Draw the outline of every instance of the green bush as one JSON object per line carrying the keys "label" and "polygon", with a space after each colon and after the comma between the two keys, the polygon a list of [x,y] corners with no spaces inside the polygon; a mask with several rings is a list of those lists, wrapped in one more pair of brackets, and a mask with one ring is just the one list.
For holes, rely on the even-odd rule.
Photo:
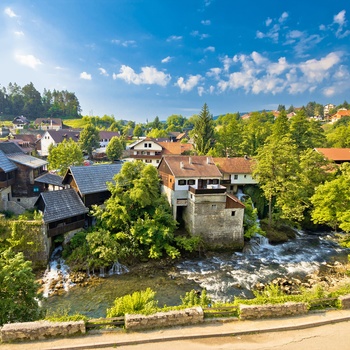
{"label": "green bush", "polygon": [[148,315],[154,313],[158,311],[157,304],[158,302],[154,299],[156,293],[152,289],[148,288],[142,291],[137,291],[130,295],[126,295],[115,299],[114,304],[112,308],[107,309],[107,317],[114,317],[123,316],[128,313],[131,314],[141,314]]}
{"label": "green bush", "polygon": [[55,311],[47,311],[46,313],[45,320],[47,320],[53,322],[63,322],[74,321],[78,321],[82,320],[86,322],[88,321],[88,317],[84,315],[76,313],[72,315],[69,314],[69,308],[62,308],[64,309],[59,309]]}
{"label": "green bush", "polygon": [[207,307],[211,304],[211,300],[207,295],[206,291],[205,289],[200,292],[194,291],[196,290],[190,290],[192,291],[186,293],[184,297],[180,297],[182,301],[182,306],[187,307],[199,306],[203,307]]}

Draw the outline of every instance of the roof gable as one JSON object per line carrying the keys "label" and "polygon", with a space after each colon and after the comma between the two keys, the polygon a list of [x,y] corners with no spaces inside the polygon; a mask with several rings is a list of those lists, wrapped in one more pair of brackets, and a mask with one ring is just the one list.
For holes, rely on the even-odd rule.
{"label": "roof gable", "polygon": [[84,205],[80,198],[74,189],[63,189],[65,190],[54,191],[50,191],[41,193],[34,206],[39,206],[41,202],[44,204],[43,217],[44,222],[48,223],[72,217],[88,213],[88,208],[84,206]]}
{"label": "roof gable", "polygon": [[61,143],[64,139],[69,140],[67,139],[71,139],[76,142],[79,140],[80,134],[80,130],[47,130],[46,133],[49,134],[56,144]]}
{"label": "roof gable", "polygon": [[18,154],[24,153],[20,146],[16,143],[14,142],[6,141],[4,142],[0,142],[0,150],[4,152],[6,155],[13,154]]}
{"label": "roof gable", "polygon": [[108,191],[107,183],[113,181],[114,176],[120,172],[122,164],[102,164],[104,165],[80,166],[73,166],[69,168],[62,182],[64,184],[68,184],[70,177],[73,177],[81,195],[85,195],[99,192]]}
{"label": "roof gable", "polygon": [[214,157],[213,160],[218,167],[222,173],[233,174],[251,174],[252,172],[252,167],[255,161],[247,157],[236,157],[232,158],[218,157]]}

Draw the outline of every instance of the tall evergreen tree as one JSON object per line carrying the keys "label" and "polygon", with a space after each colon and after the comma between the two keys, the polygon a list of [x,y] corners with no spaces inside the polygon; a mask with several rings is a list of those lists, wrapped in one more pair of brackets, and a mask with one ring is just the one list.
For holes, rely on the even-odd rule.
{"label": "tall evergreen tree", "polygon": [[211,147],[211,142],[213,141],[214,133],[214,125],[212,115],[210,115],[208,107],[205,102],[200,113],[195,121],[194,128],[192,132],[194,141],[194,147],[196,152],[200,155],[206,155]]}
{"label": "tall evergreen tree", "polygon": [[92,151],[97,148],[99,147],[99,132],[97,128],[93,125],[89,124],[84,127],[84,128],[80,134],[80,144],[82,151],[83,151],[87,152],[90,159],[92,158]]}

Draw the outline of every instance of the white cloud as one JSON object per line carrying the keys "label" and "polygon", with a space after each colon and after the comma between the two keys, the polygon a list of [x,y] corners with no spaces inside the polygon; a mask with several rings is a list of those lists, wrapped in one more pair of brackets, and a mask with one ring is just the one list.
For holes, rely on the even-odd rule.
{"label": "white cloud", "polygon": [[84,71],[84,73],[83,71],[80,75],[80,78],[86,80],[92,80],[92,78],[91,74],[88,74],[88,73]]}
{"label": "white cloud", "polygon": [[136,47],[136,41],[134,40],[127,40],[123,41],[118,39],[114,39],[113,38],[112,43],[125,47]]}
{"label": "white cloud", "polygon": [[109,75],[106,70],[107,69],[105,69],[101,67],[97,69],[99,70],[101,75],[108,77]]}
{"label": "white cloud", "polygon": [[277,63],[271,63],[268,65],[266,70],[268,74],[273,75],[280,75],[290,67],[290,66],[287,62],[285,57],[280,57]]}
{"label": "white cloud", "polygon": [[24,32],[22,31],[15,31],[14,34],[19,37],[24,36]]}
{"label": "white cloud", "polygon": [[182,36],[179,36],[173,35],[169,37],[165,40],[168,42],[174,41],[178,41],[182,40]]}
{"label": "white cloud", "polygon": [[336,93],[336,89],[332,86],[333,87],[328,87],[323,89],[323,94],[327,97],[331,97],[335,95]]}
{"label": "white cloud", "polygon": [[160,61],[162,62],[160,63],[167,63],[171,61],[172,59],[172,57],[168,56]]}
{"label": "white cloud", "polygon": [[205,47],[204,52],[210,51],[208,52],[215,52],[215,48],[216,47],[210,46],[206,48]]}
{"label": "white cloud", "polygon": [[265,24],[267,27],[270,26],[271,22],[272,24],[272,19],[268,17],[265,22]]}
{"label": "white cloud", "polygon": [[277,43],[279,38],[279,34],[280,26],[279,24],[274,24],[273,26],[268,32],[264,33],[260,31],[257,31],[256,33],[256,37],[260,39],[264,38],[268,38]]}
{"label": "white cloud", "polygon": [[345,25],[346,27],[347,22],[345,16],[346,12],[347,11],[343,10],[333,17],[333,24],[338,25],[338,28],[335,35],[336,35],[337,38],[343,38],[349,35],[350,34],[350,30],[344,30]]}
{"label": "white cloud", "polygon": [[202,96],[205,91],[203,87],[201,86],[197,88],[198,94],[200,96]]}
{"label": "white cloud", "polygon": [[7,7],[6,9],[5,7],[4,13],[11,18],[18,17],[16,14],[11,8]]}
{"label": "white cloud", "polygon": [[209,92],[210,94],[214,93],[215,89],[215,88],[212,84],[209,88]]}
{"label": "white cloud", "polygon": [[211,23],[211,21],[209,20],[203,20],[202,19],[201,24],[206,25],[210,25]]}
{"label": "white cloud", "polygon": [[37,58],[32,55],[24,55],[16,54],[15,57],[16,61],[22,65],[27,66],[33,69],[34,69],[38,68],[36,67],[42,64],[42,62]]}
{"label": "white cloud", "polygon": [[209,37],[209,35],[207,34],[200,34],[199,31],[193,31],[189,34],[194,37],[198,37],[201,41],[202,40]]}
{"label": "white cloud", "polygon": [[219,79],[220,74],[222,70],[221,68],[211,68],[206,74],[206,76],[216,79]]}
{"label": "white cloud", "polygon": [[186,91],[191,91],[194,87],[198,85],[198,84],[202,78],[201,75],[190,75],[186,82],[184,78],[182,77],[181,77],[178,79],[176,84],[180,87],[181,92]]}
{"label": "white cloud", "polygon": [[147,84],[151,85],[155,85],[166,86],[171,79],[170,75],[160,71],[153,67],[141,67],[141,73],[137,74],[130,66],[122,65],[120,69],[120,74],[113,74],[113,79],[121,79],[129,84],[131,83],[137,85]]}
{"label": "white cloud", "polygon": [[267,59],[265,58],[257,52],[255,51],[253,52],[252,52],[251,56],[255,64],[256,63],[258,65],[262,65],[266,63]]}
{"label": "white cloud", "polygon": [[283,12],[278,21],[281,23],[285,22],[285,21],[288,17],[289,16],[287,12]]}
{"label": "white cloud", "polygon": [[320,82],[327,78],[329,73],[330,69],[340,62],[340,53],[333,52],[324,57],[319,60],[313,59],[307,61],[299,65],[300,70],[302,71],[308,82]]}

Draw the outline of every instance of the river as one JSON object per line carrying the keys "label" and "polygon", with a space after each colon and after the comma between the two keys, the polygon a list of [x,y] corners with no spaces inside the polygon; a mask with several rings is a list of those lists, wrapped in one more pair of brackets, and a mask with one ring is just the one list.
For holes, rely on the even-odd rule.
{"label": "river", "polygon": [[312,234],[298,233],[296,238],[285,243],[272,246],[264,237],[256,237],[246,246],[243,252],[219,254],[209,257],[180,261],[172,268],[167,269],[151,267],[146,273],[126,273],[102,278],[85,287],[74,287],[68,288],[60,295],[50,296],[45,299],[43,306],[51,310],[69,311],[71,313],[79,312],[90,317],[105,317],[107,308],[111,307],[115,298],[149,287],[157,292],[156,297],[159,302],[159,306],[168,305],[177,305],[181,303],[180,297],[192,289],[206,289],[209,296],[215,301],[231,301],[235,295],[246,298],[252,297],[252,289],[257,282],[267,283],[278,277],[291,277],[302,278],[315,271],[321,269],[323,265],[337,261],[346,263],[349,250],[340,247],[335,241],[331,235],[324,233]]}

